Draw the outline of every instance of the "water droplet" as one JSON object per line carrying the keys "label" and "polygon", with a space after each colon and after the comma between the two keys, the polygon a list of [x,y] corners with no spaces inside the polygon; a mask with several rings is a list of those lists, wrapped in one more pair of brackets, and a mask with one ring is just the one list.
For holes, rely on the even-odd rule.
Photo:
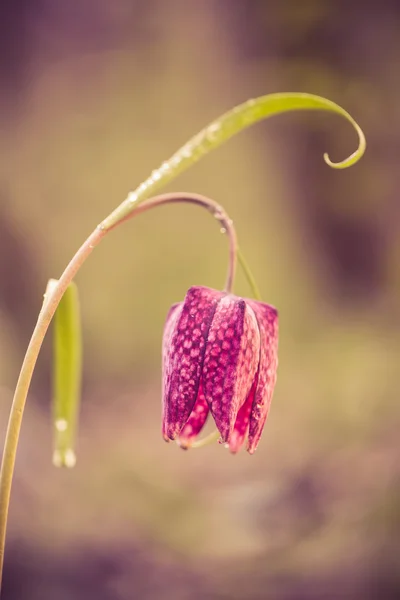
{"label": "water droplet", "polygon": [[186,145],[181,149],[180,154],[185,158],[190,158],[192,155],[192,151],[191,147]]}
{"label": "water droplet", "polygon": [[55,426],[57,430],[57,431],[62,432],[66,431],[68,427],[68,424],[66,420],[64,419],[59,419],[55,421]]}
{"label": "water droplet", "polygon": [[[176,167],[181,163],[182,159],[182,158],[180,155],[176,154],[169,160],[169,164],[170,164],[172,168],[175,167]],[[189,154],[190,156],[190,153]]]}
{"label": "water droplet", "polygon": [[232,111],[234,115],[238,115],[242,121],[242,126],[250,125],[255,122],[256,118],[255,112],[250,109],[256,107],[258,101],[255,99],[251,99],[246,102],[236,107]]}
{"label": "water droplet", "polygon": [[225,449],[229,449],[229,443],[225,443],[224,446]]}
{"label": "water droplet", "polygon": [[220,230],[221,233],[224,234],[225,234],[227,230],[225,229],[227,228],[221,227]]}
{"label": "water droplet", "polygon": [[138,197],[136,192],[130,192],[128,195],[128,196],[126,201],[132,204],[137,201],[137,197]]}
{"label": "water droplet", "polygon": [[150,179],[153,181],[158,181],[160,179],[162,175],[159,169],[158,170],[154,170],[151,175]]}
{"label": "water droplet", "polygon": [[58,450],[54,451],[52,459],[53,465],[57,467],[64,467],[71,468],[75,466],[76,462],[76,455],[72,449],[68,449],[64,451]]}
{"label": "water droplet", "polygon": [[160,169],[158,169],[161,174],[166,174],[169,170],[170,172],[170,166],[168,162],[163,162],[159,168]]}
{"label": "water droplet", "polygon": [[66,450],[64,459],[65,461],[65,466],[69,468],[71,468],[75,466],[76,462],[76,457],[75,452],[71,449],[67,449],[69,450]]}
{"label": "water droplet", "polygon": [[209,141],[213,141],[217,138],[221,128],[219,123],[212,123],[207,129],[207,138]]}

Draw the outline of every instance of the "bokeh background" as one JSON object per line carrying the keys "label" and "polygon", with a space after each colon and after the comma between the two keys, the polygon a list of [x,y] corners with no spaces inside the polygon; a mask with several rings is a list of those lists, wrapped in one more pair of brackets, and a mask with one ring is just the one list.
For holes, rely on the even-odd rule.
{"label": "bokeh background", "polygon": [[[324,95],[344,106],[363,126],[369,145],[363,161],[347,171],[331,171],[322,160],[324,150],[339,161],[355,150],[357,139],[348,122],[325,113],[296,113],[269,120],[236,137],[171,184],[167,190],[203,192],[224,205],[234,220],[242,247],[266,299],[280,310],[280,369],[272,409],[259,450],[252,458],[244,452],[234,457],[217,445],[186,453],[162,441],[160,433],[160,345],[165,312],[194,284],[222,287],[227,263],[227,242],[212,217],[195,207],[171,206],[140,216],[107,237],[79,274],[85,345],[84,392],[76,469],[65,471],[51,467],[51,340],[46,340],[28,400],[13,489],[5,570],[4,598],[122,600],[136,598],[248,600],[371,599],[400,598],[399,334],[400,266],[399,138],[400,115],[400,7],[397,1],[347,0],[201,0],[2,0],[0,7],[0,417],[2,438],[18,373],[48,278],[58,276],[85,236],[157,166],[213,118],[250,97],[276,91],[305,91]],[[242,295],[250,293],[240,274],[235,289]]]}

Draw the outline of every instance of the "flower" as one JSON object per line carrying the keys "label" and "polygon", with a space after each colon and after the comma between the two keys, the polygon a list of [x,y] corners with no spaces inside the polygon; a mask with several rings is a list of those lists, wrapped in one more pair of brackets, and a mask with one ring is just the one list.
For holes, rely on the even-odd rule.
{"label": "flower", "polygon": [[254,300],[246,299],[205,287],[193,287],[188,290],[184,301],[171,307],[166,320],[163,339],[163,419],[162,430],[165,441],[177,440],[182,447],[188,449],[202,429],[210,411],[221,436],[221,442],[228,444],[231,452],[237,452],[248,436],[247,451],[252,454],[256,451],[269,410],[276,379],[278,335],[278,313],[274,307]]}

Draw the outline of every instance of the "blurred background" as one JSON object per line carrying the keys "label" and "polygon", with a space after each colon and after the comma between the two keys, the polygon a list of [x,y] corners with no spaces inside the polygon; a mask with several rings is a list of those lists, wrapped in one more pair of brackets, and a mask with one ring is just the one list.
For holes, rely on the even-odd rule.
{"label": "blurred background", "polygon": [[[201,0],[3,0],[0,5],[0,421],[3,438],[13,390],[49,277],[58,277],[72,254],[96,225],[166,158],[216,116],[250,97],[280,91],[301,91],[320,94],[343,105],[363,127],[368,143],[367,155],[354,168],[336,172],[325,165],[321,155],[327,150],[333,160],[342,160],[357,148],[356,134],[344,119],[324,113],[295,113],[267,121],[241,134],[172,183],[167,190],[202,192],[224,205],[235,222],[241,245],[267,301],[280,310],[280,368],[272,410],[257,454],[232,456],[218,444],[187,453],[162,441],[160,430],[160,346],[164,319],[170,305],[182,299],[190,285],[223,286],[227,262],[227,241],[210,215],[192,206],[169,206],[139,217],[108,236],[79,274],[84,331],[85,373],[77,467],[59,471],[51,466],[51,345],[47,339],[33,381],[22,432],[12,498],[5,569],[4,599],[154,599],[279,600],[400,598],[400,496],[398,379],[400,304],[399,101],[400,7],[397,1],[346,0]],[[240,274],[235,291],[243,295],[251,293]]]}

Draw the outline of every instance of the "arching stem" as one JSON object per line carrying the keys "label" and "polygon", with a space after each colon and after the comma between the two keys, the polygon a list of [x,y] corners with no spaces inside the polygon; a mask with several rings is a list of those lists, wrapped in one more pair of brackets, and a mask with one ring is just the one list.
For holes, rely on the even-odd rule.
{"label": "arching stem", "polygon": [[[221,435],[218,431],[214,431],[209,434],[203,438],[198,439],[193,442],[190,446],[190,448],[195,449],[201,448],[211,444],[217,441],[218,441],[221,436]],[[179,444],[179,439],[178,442]]]}
{"label": "arching stem", "polygon": [[69,284],[92,251],[105,235],[106,231],[97,228],[87,239],[70,262],[59,280],[43,303],[36,325],[27,349],[18,380],[9,417],[2,460],[0,478],[0,587],[4,561],[4,552],[9,505],[14,468],[22,420],[27,396],[38,355],[51,320],[60,301]]}
{"label": "arching stem", "polygon": [[233,287],[236,271],[238,249],[236,232],[232,221],[227,214],[222,206],[203,195],[183,192],[184,193],[174,193],[158,195],[140,205],[131,213],[124,218],[120,223],[126,221],[139,214],[165,204],[178,203],[185,203],[194,204],[203,207],[213,215],[219,222],[221,226],[221,232],[227,234],[229,241],[229,260],[227,277],[224,290],[229,293],[233,292]]}

